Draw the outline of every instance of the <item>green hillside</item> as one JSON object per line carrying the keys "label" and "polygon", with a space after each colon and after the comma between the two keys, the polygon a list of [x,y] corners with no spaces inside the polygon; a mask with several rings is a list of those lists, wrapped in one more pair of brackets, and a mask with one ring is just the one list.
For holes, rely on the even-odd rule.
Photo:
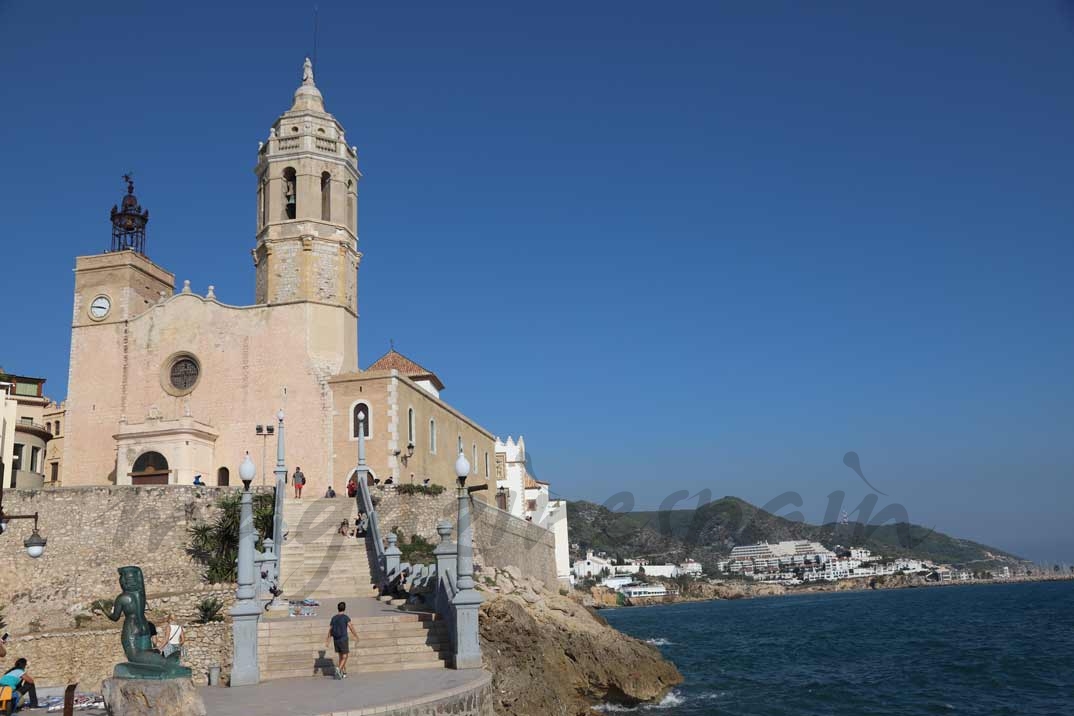
{"label": "green hillside", "polygon": [[1002,550],[905,523],[868,527],[860,523],[817,525],[792,521],[765,511],[739,498],[725,497],[692,510],[618,513],[596,504],[582,501],[568,503],[571,542],[578,545],[577,554],[583,556],[586,549],[605,552],[617,558],[644,557],[654,561],[678,561],[690,557],[702,562],[708,571],[736,545],[804,539],[818,541],[826,546],[865,547],[883,556],[907,556],[945,564],[966,565],[977,563],[1017,563],[1021,558]]}

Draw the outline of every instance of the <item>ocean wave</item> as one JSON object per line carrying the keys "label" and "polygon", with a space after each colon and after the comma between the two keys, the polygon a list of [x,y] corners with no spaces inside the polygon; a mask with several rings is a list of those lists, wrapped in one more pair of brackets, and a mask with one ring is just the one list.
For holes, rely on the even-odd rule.
{"label": "ocean wave", "polygon": [[677,707],[682,705],[687,701],[679,691],[671,691],[658,703],[641,704],[637,706],[627,706],[615,704],[604,704],[594,707],[596,711],[607,713],[634,712],[648,712]]}
{"label": "ocean wave", "polygon": [[669,646],[674,644],[670,640],[663,638],[653,638],[644,640],[648,644],[659,647],[664,646]]}

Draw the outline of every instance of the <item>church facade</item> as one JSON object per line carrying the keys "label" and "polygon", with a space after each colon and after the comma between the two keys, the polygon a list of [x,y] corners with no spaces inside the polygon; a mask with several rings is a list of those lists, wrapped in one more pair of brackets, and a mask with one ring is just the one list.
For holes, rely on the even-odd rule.
{"label": "church facade", "polygon": [[[63,485],[191,484],[197,474],[209,485],[238,483],[235,471],[247,449],[257,464],[263,461],[257,426],[274,424],[277,410],[284,409],[288,467],[301,466],[310,496],[320,496],[330,483],[339,491],[354,470],[359,425],[367,434],[367,458],[375,477],[383,481],[452,484],[459,450],[472,462],[470,484],[494,484],[495,436],[442,400],[440,377],[393,350],[362,371],[358,361],[358,186],[361,178],[356,147],[347,144],[343,127],[326,109],[308,59],[291,107],[276,120],[256,156],[256,238],[253,250],[254,305],[232,306],[219,302],[211,285],[203,296],[186,283],[177,289],[174,275],[146,255],[148,212],[140,206],[131,181],[121,204],[112,210],[112,244],[108,252],[76,258],[71,349],[62,461]],[[275,438],[268,440],[266,473],[271,475]]]}

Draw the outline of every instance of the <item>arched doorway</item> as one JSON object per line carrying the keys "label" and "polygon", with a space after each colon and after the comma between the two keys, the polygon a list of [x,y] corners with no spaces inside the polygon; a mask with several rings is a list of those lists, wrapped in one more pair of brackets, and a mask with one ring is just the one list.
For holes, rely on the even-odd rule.
{"label": "arched doorway", "polygon": [[133,466],[130,476],[132,485],[169,485],[169,470],[166,458],[158,452],[148,451],[139,456]]}
{"label": "arched doorway", "polygon": [[217,486],[224,487],[229,486],[229,469],[226,467],[219,467],[217,474]]}

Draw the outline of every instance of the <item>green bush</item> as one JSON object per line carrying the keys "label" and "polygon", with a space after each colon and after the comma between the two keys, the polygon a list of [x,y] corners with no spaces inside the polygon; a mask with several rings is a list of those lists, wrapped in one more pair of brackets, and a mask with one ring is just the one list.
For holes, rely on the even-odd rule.
{"label": "green bush", "polygon": [[105,615],[109,615],[113,608],[113,599],[109,598],[99,599],[92,602],[89,607],[89,611],[91,614],[99,612]]}
{"label": "green bush", "polygon": [[433,551],[435,546],[420,535],[411,535],[410,540],[406,539],[400,527],[396,527],[392,530],[398,537],[397,545],[401,552],[401,561],[412,564],[430,564],[435,562],[435,556]]}
{"label": "green bush", "polygon": [[204,624],[223,621],[223,617],[220,613],[224,605],[222,601],[213,597],[208,597],[201,600],[198,605],[198,616],[195,620],[195,623]]}
{"label": "green bush", "polygon": [[[241,492],[230,492],[218,498],[216,505],[219,510],[213,521],[195,524],[188,529],[190,544],[186,552],[197,562],[206,567],[202,577],[209,583],[235,582],[237,578],[237,563],[241,501]],[[253,494],[254,528],[259,535],[258,548],[261,548],[261,537],[272,537],[274,506],[275,499],[272,493],[263,492]]]}
{"label": "green bush", "polygon": [[444,485],[432,484],[427,485],[419,484],[401,484],[396,487],[397,494],[408,495],[413,495],[417,494],[422,495],[436,496],[442,494],[445,490]]}

